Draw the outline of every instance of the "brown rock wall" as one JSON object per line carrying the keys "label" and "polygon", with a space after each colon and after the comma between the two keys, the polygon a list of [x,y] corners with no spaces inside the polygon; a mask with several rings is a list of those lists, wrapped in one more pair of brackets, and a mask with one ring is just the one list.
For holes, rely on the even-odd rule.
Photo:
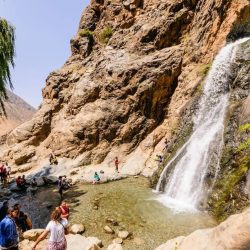
{"label": "brown rock wall", "polygon": [[[245,0],[228,1],[220,0],[205,0],[201,1],[193,0],[160,1],[118,0],[114,1],[102,0],[93,0],[84,12],[79,25],[79,33],[71,40],[72,55],[61,69],[51,73],[46,80],[46,85],[43,91],[44,102],[41,108],[32,120],[13,131],[7,140],[10,147],[8,157],[12,158],[13,152],[25,151],[24,144],[36,149],[36,159],[41,159],[52,149],[57,156],[75,158],[81,155],[81,164],[100,163],[113,151],[124,157],[124,161],[128,160],[131,154],[140,145],[138,152],[145,152],[144,159],[140,164],[149,168],[153,171],[155,164],[148,160],[153,152],[162,151],[164,136],[169,137],[182,112],[193,97],[196,88],[204,76],[200,74],[200,68],[211,61],[220,48],[224,45],[227,37],[233,25],[238,22],[245,22],[249,16],[249,1]],[[134,158],[138,158],[135,151]],[[142,166],[138,166],[141,172]]]}

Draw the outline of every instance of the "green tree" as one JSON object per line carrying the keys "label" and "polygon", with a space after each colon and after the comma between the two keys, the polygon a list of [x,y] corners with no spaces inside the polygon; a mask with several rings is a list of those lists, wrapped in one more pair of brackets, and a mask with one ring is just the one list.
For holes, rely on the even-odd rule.
{"label": "green tree", "polygon": [[15,45],[15,30],[13,26],[8,23],[5,19],[0,18],[0,113],[4,112],[5,113],[4,105],[3,101],[7,99],[6,88],[8,86],[12,89],[13,87],[11,79],[10,68],[11,66],[14,67]]}

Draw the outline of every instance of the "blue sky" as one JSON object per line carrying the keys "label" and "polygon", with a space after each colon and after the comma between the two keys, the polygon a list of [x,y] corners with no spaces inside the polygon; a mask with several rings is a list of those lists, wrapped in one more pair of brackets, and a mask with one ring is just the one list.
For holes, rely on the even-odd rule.
{"label": "blue sky", "polygon": [[14,92],[26,101],[36,107],[42,102],[41,90],[45,85],[45,80],[50,72],[62,66],[70,54],[70,39],[76,34],[81,15],[90,0],[0,0],[0,17],[6,18],[16,29],[16,55],[15,62],[16,66],[12,72],[12,77],[14,88]]}

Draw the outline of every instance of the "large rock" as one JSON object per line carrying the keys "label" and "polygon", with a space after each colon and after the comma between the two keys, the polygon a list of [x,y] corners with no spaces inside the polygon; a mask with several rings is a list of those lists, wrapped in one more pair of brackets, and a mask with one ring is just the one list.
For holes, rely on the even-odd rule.
{"label": "large rock", "polygon": [[196,231],[189,235],[185,237],[182,236],[175,239],[171,240],[155,249],[158,250],[171,250],[175,249],[182,250],[235,250],[245,250],[250,249],[250,237],[249,233],[250,229],[250,208],[241,214],[231,216],[225,221],[216,227],[211,229],[205,229]]}
{"label": "large rock", "polygon": [[78,234],[73,235],[71,234],[67,235],[66,234],[66,238],[68,246],[68,250],[80,250],[78,249],[85,250],[96,250],[100,249],[100,246],[102,246],[102,243],[98,238],[94,237],[89,237],[87,238]]}
{"label": "large rock", "polygon": [[129,237],[130,233],[127,231],[119,231],[118,233],[118,237],[124,240],[125,239]]}
{"label": "large rock", "polygon": [[32,230],[25,231],[22,236],[23,236],[23,238],[28,240],[31,241],[36,241],[36,240],[44,231],[44,229],[30,229]]}
{"label": "large rock", "polygon": [[80,224],[75,224],[71,226],[70,231],[71,233],[76,234],[80,234],[84,233],[85,229],[84,225]]}
{"label": "large rock", "polygon": [[[44,100],[41,106],[32,119],[12,131],[7,138],[8,148],[0,159],[9,160],[16,164],[23,164],[32,161],[42,162],[52,150],[56,156],[72,159],[72,166],[94,165],[102,163],[112,167],[115,155],[120,157],[120,168],[125,164],[124,173],[152,175],[158,166],[151,161],[152,155],[162,151],[164,138],[170,136],[179,120],[182,116],[182,112],[195,95],[198,84],[202,82],[204,75],[200,76],[200,69],[212,61],[214,56],[225,43],[228,35],[234,25],[249,21],[249,0],[244,0],[235,2],[215,0],[206,0],[202,1],[192,0],[156,1],[125,0],[121,1],[91,1],[89,6],[85,9],[80,22],[78,35],[72,40],[72,54],[62,68],[51,73],[46,80],[46,85],[42,92]],[[128,162],[136,166],[136,171],[129,167]],[[34,162],[33,166],[39,165]]]}
{"label": "large rock", "polygon": [[123,249],[121,245],[121,244],[114,243],[110,245],[109,245],[107,249],[108,250],[122,250]]}

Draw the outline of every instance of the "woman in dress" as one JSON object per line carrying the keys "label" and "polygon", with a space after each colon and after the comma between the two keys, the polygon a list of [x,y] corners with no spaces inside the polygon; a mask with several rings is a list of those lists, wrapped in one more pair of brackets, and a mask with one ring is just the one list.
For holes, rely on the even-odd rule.
{"label": "woman in dress", "polygon": [[33,250],[35,250],[36,246],[38,245],[40,241],[44,240],[50,232],[50,236],[47,250],[66,250],[67,246],[67,244],[65,236],[68,232],[67,225],[68,227],[68,222],[66,218],[61,218],[61,211],[59,207],[58,207],[52,212],[51,216],[51,220],[48,224],[44,232],[39,236],[34,245],[32,249]]}

